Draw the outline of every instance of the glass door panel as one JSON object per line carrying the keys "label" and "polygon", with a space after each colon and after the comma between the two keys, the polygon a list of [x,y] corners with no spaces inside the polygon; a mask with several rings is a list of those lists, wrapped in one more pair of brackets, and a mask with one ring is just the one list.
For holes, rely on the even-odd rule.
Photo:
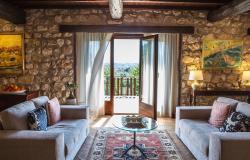
{"label": "glass door panel", "polygon": [[141,41],[141,46],[140,67],[140,80],[141,78],[140,85],[140,100],[139,113],[146,116],[156,119],[156,97],[157,91],[156,93],[157,85],[157,65],[158,37],[159,36],[156,35],[152,36],[144,37]]}

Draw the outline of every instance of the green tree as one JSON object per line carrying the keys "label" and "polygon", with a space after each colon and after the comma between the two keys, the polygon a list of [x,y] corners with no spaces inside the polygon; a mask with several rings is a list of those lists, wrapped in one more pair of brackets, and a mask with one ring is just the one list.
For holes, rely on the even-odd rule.
{"label": "green tree", "polygon": [[104,87],[105,95],[108,96],[110,95],[110,79],[109,81],[110,73],[110,66],[109,65],[105,65],[104,68],[104,79],[105,77],[104,82]]}
{"label": "green tree", "polygon": [[109,65],[105,65],[104,68],[104,76],[106,77],[110,77],[110,66]]}
{"label": "green tree", "polygon": [[129,73],[129,77],[137,78],[136,79],[136,87],[135,85],[136,89],[136,95],[139,95],[139,65],[135,66],[131,68],[130,67]]}
{"label": "green tree", "polygon": [[135,66],[131,68],[130,68],[129,72],[129,76],[132,77],[136,78],[139,77],[139,66]]}

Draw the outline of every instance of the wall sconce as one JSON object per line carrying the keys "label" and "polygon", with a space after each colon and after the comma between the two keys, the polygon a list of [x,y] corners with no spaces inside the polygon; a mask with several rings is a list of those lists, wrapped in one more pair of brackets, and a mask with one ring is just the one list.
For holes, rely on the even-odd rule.
{"label": "wall sconce", "polygon": [[195,71],[190,71],[189,78],[189,80],[194,81],[191,86],[193,90],[195,90],[199,84],[198,83],[199,80],[203,80],[203,74],[201,70],[193,70]]}
{"label": "wall sconce", "polygon": [[249,86],[250,86],[250,71],[243,71],[242,78],[242,82],[246,82],[246,84],[244,85]]}

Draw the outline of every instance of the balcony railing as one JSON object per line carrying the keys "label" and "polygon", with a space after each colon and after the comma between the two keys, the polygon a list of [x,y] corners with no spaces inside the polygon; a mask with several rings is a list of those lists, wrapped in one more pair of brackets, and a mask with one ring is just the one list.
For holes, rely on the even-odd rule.
{"label": "balcony railing", "polygon": [[[138,96],[139,94],[139,78],[137,77],[114,77],[114,85],[115,90],[114,93],[115,95],[113,96]],[[105,92],[105,96],[110,96],[110,77],[105,77],[105,82],[104,80],[105,87],[104,85]]]}

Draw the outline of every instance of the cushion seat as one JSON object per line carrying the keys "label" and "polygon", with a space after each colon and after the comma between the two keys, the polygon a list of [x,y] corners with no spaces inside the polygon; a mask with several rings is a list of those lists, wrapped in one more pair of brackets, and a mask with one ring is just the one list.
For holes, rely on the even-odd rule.
{"label": "cushion seat", "polygon": [[88,125],[88,121],[84,119],[78,119],[76,120],[63,120],[59,122],[52,126],[48,127],[48,132],[55,132],[64,133],[65,152],[65,155],[68,155],[70,151],[74,150],[74,148],[81,138],[79,137],[83,136],[83,133],[87,133],[86,132]]}
{"label": "cushion seat", "polygon": [[196,143],[192,143],[197,150],[208,156],[209,142],[209,136],[211,132],[219,132],[219,129],[210,125],[207,121],[197,120],[185,119],[181,119],[179,122],[180,127],[181,131],[180,133],[184,135],[188,140],[190,142],[194,142]]}

